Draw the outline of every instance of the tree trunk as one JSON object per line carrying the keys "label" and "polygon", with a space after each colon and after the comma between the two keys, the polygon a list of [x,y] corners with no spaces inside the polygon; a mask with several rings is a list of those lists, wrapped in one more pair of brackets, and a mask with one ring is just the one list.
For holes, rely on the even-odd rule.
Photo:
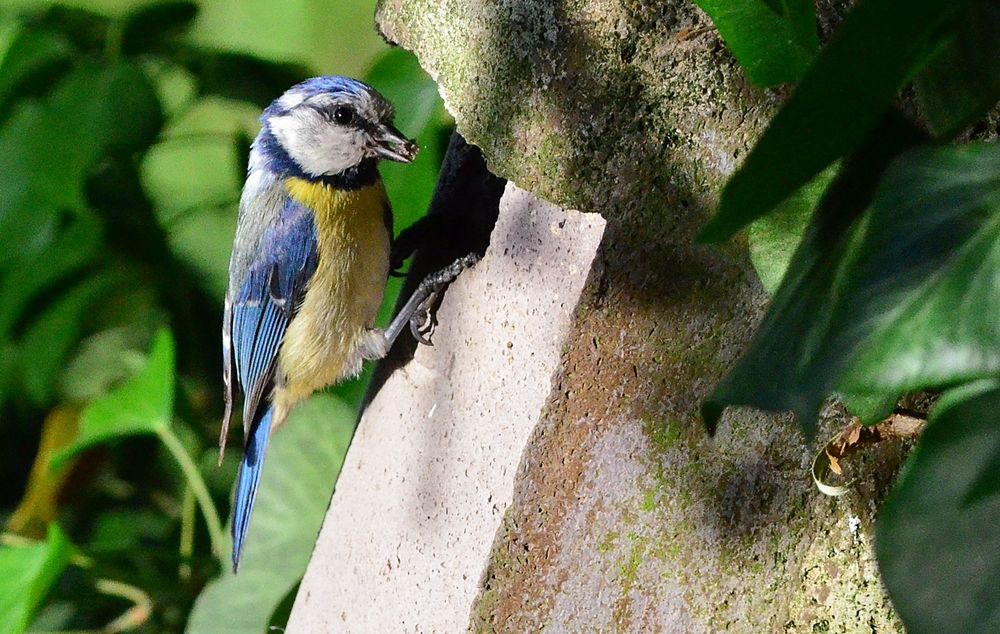
{"label": "tree trunk", "polygon": [[[874,511],[898,466],[901,450],[883,450],[869,457],[867,474],[844,498],[825,498],[812,485],[809,469],[813,454],[789,419],[743,410],[728,413],[714,439],[707,435],[698,414],[699,404],[744,349],[767,303],[742,239],[721,247],[696,245],[693,238],[715,206],[722,185],[761,132],[782,95],[749,87],[706,17],[689,2],[478,0],[382,0],[376,20],[387,38],[414,52],[436,81],[462,135],[481,149],[492,172],[510,180],[485,260],[451,287],[440,307],[433,348],[422,348],[386,380],[363,417],[290,621],[288,631],[512,631],[817,632],[902,631],[878,579],[872,548]],[[847,424],[842,412],[830,406],[821,433]]]}

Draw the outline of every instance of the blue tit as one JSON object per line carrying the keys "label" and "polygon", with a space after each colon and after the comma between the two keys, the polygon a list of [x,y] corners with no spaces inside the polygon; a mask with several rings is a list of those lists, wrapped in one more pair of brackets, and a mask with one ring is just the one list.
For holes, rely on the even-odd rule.
{"label": "blue tit", "polygon": [[363,360],[381,358],[400,329],[397,325],[390,336],[374,326],[390,267],[392,220],[390,205],[376,165],[382,159],[407,163],[413,160],[418,148],[393,126],[393,107],[374,89],[354,79],[329,76],[310,79],[292,87],[266,109],[260,118],[262,126],[252,146],[231,259],[223,325],[223,347],[226,408],[220,439],[220,461],[229,425],[237,384],[243,396],[244,451],[237,478],[232,524],[234,572],[239,567],[270,434],[284,422],[296,403],[314,391],[360,373]]}

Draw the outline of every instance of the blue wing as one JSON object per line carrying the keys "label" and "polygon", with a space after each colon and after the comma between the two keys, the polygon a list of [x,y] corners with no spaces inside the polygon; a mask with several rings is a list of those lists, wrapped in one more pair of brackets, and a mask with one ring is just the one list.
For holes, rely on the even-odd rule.
{"label": "blue wing", "polygon": [[227,304],[224,339],[227,343],[225,354],[227,382],[232,380],[233,368],[244,397],[244,417],[245,445],[237,482],[232,524],[234,571],[238,565],[253,508],[272,420],[271,403],[262,403],[272,390],[279,349],[288,326],[294,316],[317,265],[317,241],[312,212],[288,198],[275,222],[263,232],[256,254],[238,289]]}
{"label": "blue wing", "polygon": [[265,231],[260,242],[260,250],[233,299],[231,311],[231,337],[236,375],[244,397],[244,428],[248,432],[262,400],[271,390],[278,351],[288,326],[296,311],[317,264],[317,240],[312,212],[288,198],[276,224]]}

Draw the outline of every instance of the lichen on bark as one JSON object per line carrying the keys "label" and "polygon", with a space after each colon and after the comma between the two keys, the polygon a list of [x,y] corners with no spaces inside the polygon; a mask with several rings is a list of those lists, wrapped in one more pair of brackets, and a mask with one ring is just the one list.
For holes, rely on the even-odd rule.
{"label": "lichen on bark", "polygon": [[[694,245],[693,236],[714,208],[721,186],[761,132],[783,95],[749,87],[706,17],[687,0],[656,3],[633,0],[381,0],[376,21],[387,38],[414,52],[436,81],[462,135],[482,149],[492,171],[543,198],[608,218],[608,226],[542,419],[520,462],[513,503],[498,534],[469,627],[477,631],[720,631],[899,631],[877,576],[870,545],[874,507],[884,488],[834,500],[823,498],[811,487],[808,466],[812,455],[787,419],[744,411],[731,413],[715,439],[707,437],[697,413],[700,402],[742,351],[768,302],[740,240],[718,248]],[[888,456],[871,467],[884,476],[896,470],[899,456]],[[826,427],[844,424],[843,415],[833,413]],[[859,531],[849,531],[848,518],[861,517]]]}

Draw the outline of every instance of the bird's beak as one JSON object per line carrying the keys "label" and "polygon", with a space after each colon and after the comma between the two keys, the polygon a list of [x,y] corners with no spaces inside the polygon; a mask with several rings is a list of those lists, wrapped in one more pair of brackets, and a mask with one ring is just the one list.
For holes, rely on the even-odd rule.
{"label": "bird's beak", "polygon": [[409,163],[413,161],[419,149],[416,143],[408,139],[392,125],[380,125],[374,136],[376,145],[373,149],[374,154],[380,158],[403,163]]}

